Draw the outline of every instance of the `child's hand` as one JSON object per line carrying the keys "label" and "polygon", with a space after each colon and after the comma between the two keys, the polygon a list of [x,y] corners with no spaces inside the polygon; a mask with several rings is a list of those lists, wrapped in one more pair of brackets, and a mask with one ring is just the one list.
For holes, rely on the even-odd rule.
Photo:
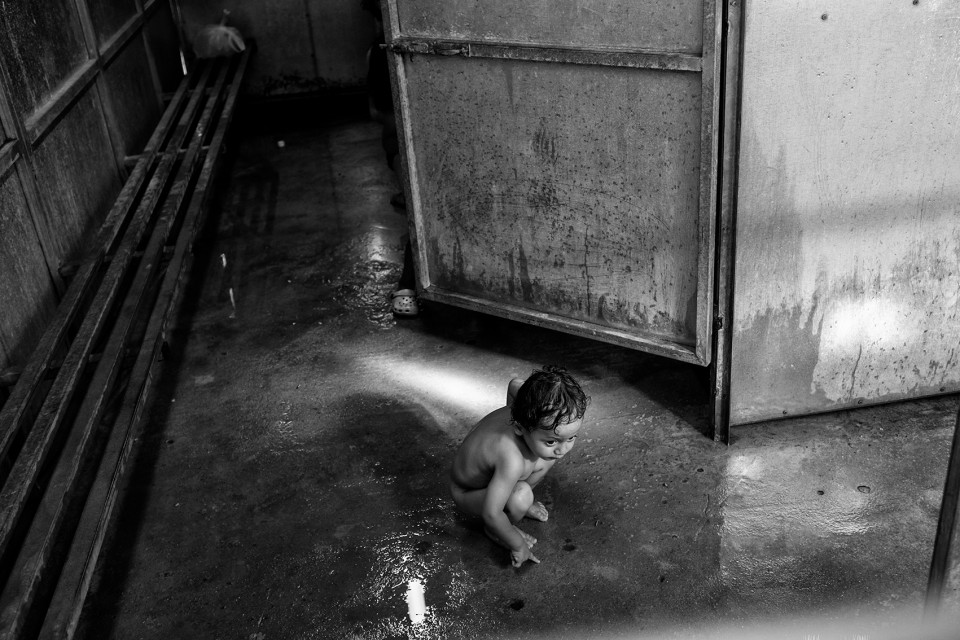
{"label": "child's hand", "polygon": [[540,563],[539,559],[534,556],[529,546],[525,544],[520,551],[511,551],[511,557],[512,565],[517,568],[521,567],[525,561],[529,560],[537,564]]}

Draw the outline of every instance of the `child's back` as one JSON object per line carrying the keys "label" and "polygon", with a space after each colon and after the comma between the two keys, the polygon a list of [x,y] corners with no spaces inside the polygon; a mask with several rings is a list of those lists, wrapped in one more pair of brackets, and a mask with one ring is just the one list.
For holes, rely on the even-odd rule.
{"label": "child's back", "polygon": [[505,450],[514,449],[518,455],[522,455],[513,431],[509,407],[502,407],[483,418],[469,433],[461,444],[455,456],[451,471],[451,479],[464,490],[479,489],[487,487],[495,470],[498,458],[504,454]]}

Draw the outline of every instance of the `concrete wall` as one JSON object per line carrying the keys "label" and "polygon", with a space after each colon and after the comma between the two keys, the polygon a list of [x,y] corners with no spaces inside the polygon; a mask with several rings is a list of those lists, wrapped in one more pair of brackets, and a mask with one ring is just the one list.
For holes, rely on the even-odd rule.
{"label": "concrete wall", "polygon": [[960,4],[946,0],[815,0],[784,3],[771,0],[746,1],[736,251],[735,301],[731,388],[731,420],[734,424],[801,413],[832,410],[960,389],[960,47]]}
{"label": "concrete wall", "polygon": [[248,74],[247,91],[251,95],[272,96],[364,87],[366,74],[366,52],[375,34],[374,21],[370,14],[363,10],[361,0],[223,0],[219,2],[204,0],[179,0],[186,41],[193,41],[203,25],[220,22],[223,10],[230,11],[227,24],[238,29],[244,37],[253,37],[257,42],[258,50]]}

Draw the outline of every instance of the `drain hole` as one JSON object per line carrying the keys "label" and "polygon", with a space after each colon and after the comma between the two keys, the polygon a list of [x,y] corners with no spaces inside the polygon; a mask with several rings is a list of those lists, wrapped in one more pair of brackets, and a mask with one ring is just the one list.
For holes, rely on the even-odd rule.
{"label": "drain hole", "polygon": [[577,549],[577,545],[568,543],[562,546],[563,550],[568,551],[573,551]]}
{"label": "drain hole", "polygon": [[869,486],[865,485],[861,485],[856,488],[859,492],[867,494],[871,492],[871,488]]}
{"label": "drain hole", "polygon": [[517,611],[523,608],[525,603],[522,599],[515,599],[509,603],[509,607]]}

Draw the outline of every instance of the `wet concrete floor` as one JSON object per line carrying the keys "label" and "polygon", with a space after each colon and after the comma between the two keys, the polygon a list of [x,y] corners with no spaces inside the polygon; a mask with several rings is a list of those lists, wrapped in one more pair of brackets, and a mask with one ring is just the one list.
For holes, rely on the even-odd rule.
{"label": "wet concrete floor", "polygon": [[[198,243],[198,262],[162,372],[108,566],[99,579],[97,604],[88,611],[86,635],[92,638],[174,638],[273,639],[746,637],[835,638],[915,637],[921,612],[958,397],[946,397],[737,428],[728,448],[706,438],[706,377],[702,368],[438,304],[425,304],[420,318],[396,320],[387,298],[399,277],[406,221],[388,202],[398,187],[383,158],[376,124],[345,121],[294,134],[250,136],[243,140],[208,231]],[[552,511],[548,522],[521,525],[540,540],[534,550],[542,562],[516,570],[474,522],[457,515],[447,494],[445,474],[456,445],[478,418],[503,404],[507,381],[548,362],[566,365],[592,398],[578,447],[554,468],[537,493]],[[957,569],[953,570],[945,611],[960,611]]]}

